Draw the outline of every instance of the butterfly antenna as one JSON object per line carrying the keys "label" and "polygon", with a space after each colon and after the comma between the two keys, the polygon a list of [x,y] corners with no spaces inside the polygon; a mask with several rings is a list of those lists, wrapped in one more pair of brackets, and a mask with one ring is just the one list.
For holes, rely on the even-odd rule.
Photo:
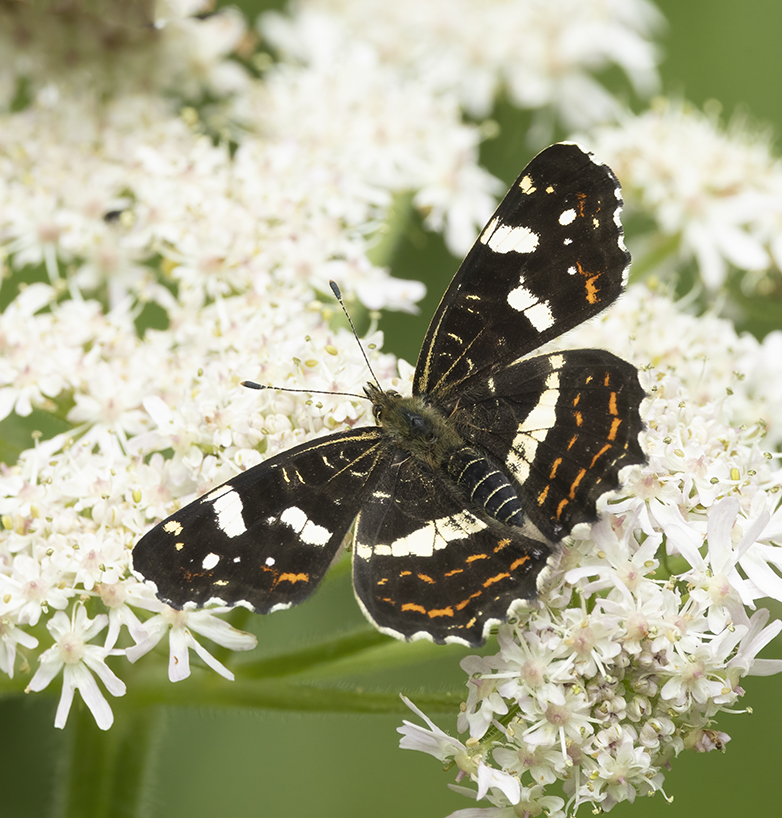
{"label": "butterfly antenna", "polygon": [[347,396],[363,400],[367,400],[366,395],[360,395],[352,393],[337,391],[332,391],[305,389],[282,387],[270,385],[265,385],[249,380],[242,380],[241,385],[245,387],[257,390],[263,390],[270,389],[283,392],[301,393],[313,395],[317,394],[333,396]]}
{"label": "butterfly antenna", "polygon": [[335,281],[330,280],[329,284],[332,291],[348,321],[353,334],[372,377],[379,389],[382,389],[378,380],[372,368],[367,355],[357,333],[351,317],[344,303],[340,289]]}
{"label": "butterfly antenna", "polygon": [[[303,389],[263,385],[253,381],[245,380],[240,383],[245,387],[258,390],[271,389],[287,392],[343,396],[347,396],[362,399],[366,399],[366,395],[359,395],[352,393],[337,391],[330,391]],[[381,388],[379,383],[357,334],[353,321],[344,304],[340,289],[335,281],[331,280],[329,283],[333,293],[340,305],[349,323],[350,327],[371,375],[378,387]]]}

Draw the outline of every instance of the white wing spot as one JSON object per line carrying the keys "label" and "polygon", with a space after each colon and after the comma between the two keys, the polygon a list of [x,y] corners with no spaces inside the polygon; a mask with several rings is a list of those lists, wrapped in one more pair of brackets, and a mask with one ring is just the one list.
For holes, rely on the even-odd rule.
{"label": "white wing spot", "polygon": [[550,328],[554,325],[555,319],[547,302],[541,302],[536,305],[525,312],[525,315],[535,328],[541,332]]}
{"label": "white wing spot", "polygon": [[214,553],[210,553],[202,560],[202,568],[205,570],[210,570],[214,568],[220,561],[220,556]]}
{"label": "white wing spot", "polygon": [[480,235],[480,241],[494,251],[503,254],[511,252],[528,254],[534,252],[538,246],[539,236],[527,227],[523,226],[513,226],[499,223],[495,216]]}
{"label": "white wing spot", "polygon": [[466,510],[459,514],[438,519],[391,543],[372,546],[364,543],[357,543],[356,556],[363,559],[369,559],[372,555],[402,557],[411,555],[421,557],[431,557],[435,552],[447,547],[448,543],[453,540],[466,538],[486,528],[485,523]]}
{"label": "white wing spot", "polygon": [[169,520],[163,525],[163,529],[166,533],[173,534],[176,536],[180,535],[183,529],[182,525],[178,521],[174,520]]}
{"label": "white wing spot", "polygon": [[291,506],[282,513],[279,518],[281,522],[287,525],[294,530],[305,544],[316,546],[322,546],[328,543],[331,537],[331,532],[324,527],[316,524],[311,521],[302,510],[295,506]]}
{"label": "white wing spot", "polygon": [[574,221],[576,217],[576,213],[575,209],[571,208],[564,211],[560,214],[559,220],[559,224],[563,226],[569,225]]}
{"label": "white wing spot", "polygon": [[507,300],[508,304],[514,309],[525,314],[525,316],[539,332],[549,329],[554,323],[554,317],[547,302],[540,299],[520,284],[508,293]]}
{"label": "white wing spot", "polygon": [[224,486],[214,490],[201,501],[212,501],[219,529],[227,536],[233,538],[241,535],[247,531],[242,515],[243,504],[239,494],[229,486]]}
{"label": "white wing spot", "polygon": [[265,561],[265,565],[270,567],[274,565],[276,561],[273,557],[267,557]]}
{"label": "white wing spot", "polygon": [[530,176],[526,175],[519,181],[519,186],[523,193],[527,194],[531,194],[535,192],[536,188]]}
{"label": "white wing spot", "polygon": [[529,475],[530,465],[534,458],[539,444],[543,442],[556,420],[556,409],[559,397],[560,378],[559,373],[563,360],[562,356],[556,356],[550,360],[555,369],[546,378],[546,389],[542,394],[538,403],[519,426],[506,459],[506,466],[522,484]]}

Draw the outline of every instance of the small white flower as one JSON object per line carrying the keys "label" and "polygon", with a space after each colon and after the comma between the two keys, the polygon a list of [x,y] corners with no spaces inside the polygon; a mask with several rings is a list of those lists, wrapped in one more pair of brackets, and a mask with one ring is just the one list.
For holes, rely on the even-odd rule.
{"label": "small white flower", "polygon": [[596,774],[593,778],[593,785],[598,793],[606,797],[600,802],[602,807],[607,810],[617,803],[626,800],[632,803],[637,794],[647,794],[651,782],[648,774],[651,766],[651,758],[644,748],[635,746],[634,736],[628,732],[618,740],[618,747],[612,747],[610,751],[599,751],[596,758],[597,763]]}
{"label": "small white flower", "polygon": [[497,679],[491,677],[492,666],[489,659],[476,656],[468,656],[461,661],[460,666],[471,678],[471,686],[465,711],[459,714],[459,729],[464,730],[469,724],[471,738],[478,738],[482,737],[497,715],[504,715],[509,711],[505,700],[497,689]]}
{"label": "small white flower", "polygon": [[[691,529],[675,523],[666,526],[666,533],[671,543],[692,566],[694,570],[682,573],[682,577],[695,586],[691,597],[709,612],[709,628],[714,632],[721,632],[731,618],[734,622],[744,624],[749,622],[742,604],[751,604],[755,596],[735,569],[751,546],[756,543],[771,517],[766,511],[748,526],[746,533],[735,546],[731,540],[731,534],[741,505],[736,498],[728,497],[714,504],[709,512],[707,535],[708,551],[705,558],[698,549],[702,544],[702,539]],[[773,574],[767,566],[763,566],[767,572]]]}
{"label": "small white flower", "polygon": [[457,739],[450,736],[438,727],[411,701],[404,696],[399,695],[403,702],[429,726],[425,728],[403,719],[403,726],[396,729],[402,735],[399,748],[417,750],[430,754],[442,761],[446,761],[452,759],[458,755],[466,757],[468,753],[467,748]]}
{"label": "small white flower", "polygon": [[192,649],[208,666],[229,680],[234,680],[234,674],[208,652],[193,636],[194,632],[206,637],[215,643],[233,650],[250,650],[257,646],[257,639],[252,635],[238,630],[214,615],[230,610],[226,607],[193,612],[179,611],[161,603],[157,603],[161,612],[142,623],[147,638],[126,650],[127,657],[132,663],[151,650],[168,634],[169,642],[169,679],[173,682],[181,681],[190,675],[190,662],[189,653]]}
{"label": "small white flower", "polygon": [[36,625],[44,611],[50,608],[61,611],[66,608],[73,594],[67,587],[63,588],[61,583],[62,573],[51,563],[43,564],[26,554],[18,554],[13,561],[13,573],[9,576],[0,577],[0,588],[4,589],[4,609],[12,613],[20,624]]}
{"label": "small white flower", "polygon": [[9,678],[13,678],[17,649],[17,645],[30,651],[38,646],[38,639],[28,633],[20,627],[7,615],[0,614],[0,670],[7,674]]}
{"label": "small white flower", "polygon": [[728,677],[733,688],[738,688],[738,679],[744,675],[769,675],[775,673],[782,672],[782,660],[764,659],[758,659],[756,655],[782,631],[782,620],[777,619],[767,624],[771,614],[768,609],[762,608],[755,612],[749,622],[749,626],[741,635],[740,642],[728,665]]}
{"label": "small white flower", "polygon": [[[483,808],[469,808],[458,810],[450,814],[447,818],[518,818],[522,816],[528,818],[544,815],[550,818],[566,818],[565,800],[557,796],[547,796],[543,787],[535,785],[530,787],[521,787],[518,800],[514,802],[509,802],[502,792],[498,791],[487,794],[486,799],[495,806]],[[476,798],[476,793],[464,787],[451,785],[450,789],[471,798]]]}
{"label": "small white flower", "polygon": [[442,761],[454,760],[461,771],[478,783],[478,798],[482,798],[491,790],[499,790],[513,803],[517,803],[520,796],[519,781],[510,775],[487,765],[481,753],[476,753],[456,739],[449,736],[440,729],[407,698],[400,696],[405,704],[427,723],[428,729],[419,726],[405,720],[402,727],[396,729],[402,736],[399,748],[419,750],[434,756]]}
{"label": "small white flower", "polygon": [[530,747],[516,736],[512,747],[499,747],[492,752],[493,758],[505,770],[515,774],[521,779],[526,773],[539,785],[552,784],[563,770],[561,751],[557,748],[547,748],[542,746]]}
{"label": "small white flower", "polygon": [[585,736],[593,732],[591,708],[584,692],[576,689],[549,686],[537,696],[529,698],[521,707],[526,721],[529,725],[522,735],[523,740],[531,747],[543,746],[548,748],[559,744],[564,759],[567,754],[568,739],[580,743]]}
{"label": "small white flower", "polygon": [[125,684],[106,666],[105,659],[111,652],[111,646],[98,647],[87,643],[108,625],[107,615],[99,615],[90,620],[84,607],[77,603],[71,620],[64,611],[58,611],[47,623],[47,627],[55,640],[55,644],[41,655],[39,667],[28,686],[27,691],[40,691],[47,687],[59,672],[63,670],[63,683],[61,696],[55,719],[55,727],[64,729],[71,706],[74,692],[78,689],[85,703],[92,713],[100,730],[108,730],[113,723],[113,714],[107,701],[101,692],[92,674],[96,674],[112,696],[123,696],[126,691]]}

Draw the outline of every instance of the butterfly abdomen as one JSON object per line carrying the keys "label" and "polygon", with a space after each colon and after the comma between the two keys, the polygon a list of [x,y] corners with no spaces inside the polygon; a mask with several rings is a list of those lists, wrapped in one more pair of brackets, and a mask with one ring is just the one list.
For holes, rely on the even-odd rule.
{"label": "butterfly abdomen", "polygon": [[375,407],[375,415],[378,421],[395,439],[397,445],[429,468],[448,477],[470,506],[481,510],[490,517],[505,524],[522,527],[526,520],[519,496],[506,475],[487,456],[465,442],[439,409],[428,404],[419,397],[405,398],[393,392],[383,392],[369,384],[367,392]]}
{"label": "butterfly abdomen", "polygon": [[496,467],[488,458],[472,447],[465,445],[452,452],[445,466],[447,474],[465,494],[473,506],[480,508],[491,517],[507,525],[524,526],[525,518],[521,502],[515,490],[505,474]]}

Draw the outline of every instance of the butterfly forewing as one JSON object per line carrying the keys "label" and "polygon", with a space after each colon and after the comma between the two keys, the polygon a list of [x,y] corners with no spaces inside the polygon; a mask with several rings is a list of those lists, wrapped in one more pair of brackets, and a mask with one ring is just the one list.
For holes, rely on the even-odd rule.
{"label": "butterfly forewing", "polygon": [[289,450],[242,473],[177,512],[147,533],[133,549],[133,569],[156,584],[158,596],[176,608],[202,606],[208,603],[242,604],[262,614],[296,605],[311,594],[330,565],[374,481],[382,474],[382,467],[389,454],[379,429],[371,427],[335,434]]}
{"label": "butterfly forewing", "polygon": [[434,394],[481,375],[488,366],[512,362],[601,311],[619,296],[631,257],[624,246],[619,215],[622,203],[619,185],[611,170],[577,145],[564,143],[551,146],[534,158],[516,180],[463,262],[445,294],[430,325],[418,359],[413,392]]}

